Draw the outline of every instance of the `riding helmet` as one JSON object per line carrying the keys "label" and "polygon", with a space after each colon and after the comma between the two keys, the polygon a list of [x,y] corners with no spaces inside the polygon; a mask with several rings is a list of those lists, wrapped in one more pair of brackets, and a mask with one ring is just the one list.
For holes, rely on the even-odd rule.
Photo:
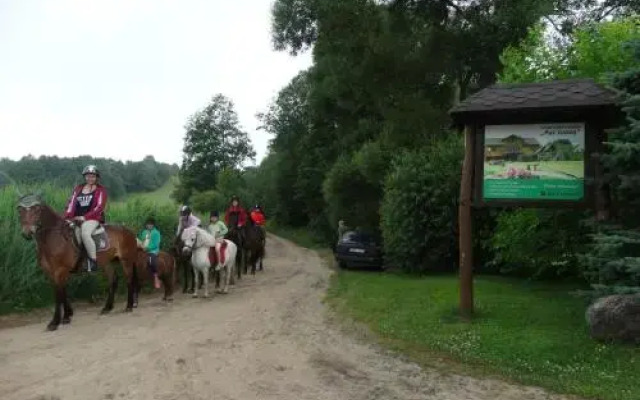
{"label": "riding helmet", "polygon": [[155,226],[156,224],[155,218],[153,217],[148,217],[145,222],[145,225],[149,225],[150,224]]}
{"label": "riding helmet", "polygon": [[237,195],[233,195],[231,198],[232,203],[234,200],[239,201],[240,201],[239,197]]}
{"label": "riding helmet", "polygon": [[216,216],[214,217],[219,217],[219,212],[217,211],[211,211],[210,214],[210,218]]}
{"label": "riding helmet", "polygon": [[94,174],[98,177],[100,177],[100,175],[99,171],[95,165],[89,165],[85,166],[82,172],[82,174],[83,176],[87,174]]}
{"label": "riding helmet", "polygon": [[180,210],[180,214],[183,216],[187,216],[191,214],[191,210],[189,206],[187,205],[183,205]]}

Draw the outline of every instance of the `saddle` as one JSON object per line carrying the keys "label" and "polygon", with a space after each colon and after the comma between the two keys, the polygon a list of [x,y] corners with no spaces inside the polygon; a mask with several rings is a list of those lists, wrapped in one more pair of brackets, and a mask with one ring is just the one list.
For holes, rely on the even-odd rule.
{"label": "saddle", "polygon": [[[93,232],[92,237],[96,246],[97,253],[106,251],[110,249],[110,244],[108,235],[104,225],[100,224],[97,229]],[[80,239],[81,234],[81,230],[80,226],[74,224],[71,228],[73,234],[72,236],[74,245],[79,249],[84,252],[86,252],[84,245]]]}
{"label": "saddle", "polygon": [[[216,266],[218,263],[225,264],[227,243],[223,241],[221,244],[216,243],[213,247],[210,248],[209,253],[209,259],[211,266]],[[219,249],[220,257],[219,255],[220,260],[219,261],[216,249],[220,248]]]}

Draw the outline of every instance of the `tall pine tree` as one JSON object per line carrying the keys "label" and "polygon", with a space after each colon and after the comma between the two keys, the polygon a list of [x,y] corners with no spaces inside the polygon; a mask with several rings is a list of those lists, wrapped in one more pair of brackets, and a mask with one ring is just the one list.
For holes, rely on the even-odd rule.
{"label": "tall pine tree", "polygon": [[587,277],[598,295],[613,293],[640,293],[640,39],[628,44],[637,61],[636,65],[627,71],[614,77],[613,86],[624,94],[623,110],[626,114],[627,122],[620,128],[610,134],[609,151],[602,159],[607,172],[606,177],[612,189],[615,216],[612,222],[597,226],[589,253],[581,257]]}

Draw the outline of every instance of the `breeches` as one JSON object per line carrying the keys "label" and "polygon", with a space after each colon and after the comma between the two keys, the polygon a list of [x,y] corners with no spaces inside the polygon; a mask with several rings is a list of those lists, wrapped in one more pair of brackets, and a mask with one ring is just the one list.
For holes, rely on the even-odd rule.
{"label": "breeches", "polygon": [[96,258],[96,246],[94,241],[92,237],[93,232],[99,227],[99,221],[89,220],[83,222],[80,229],[80,237],[77,237],[78,240],[82,242],[87,252],[89,257],[95,260]]}

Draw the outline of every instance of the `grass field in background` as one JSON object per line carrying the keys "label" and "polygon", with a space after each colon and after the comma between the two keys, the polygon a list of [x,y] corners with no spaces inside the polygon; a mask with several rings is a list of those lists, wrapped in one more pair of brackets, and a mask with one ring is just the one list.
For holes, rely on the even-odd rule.
{"label": "grass field in background", "polygon": [[492,165],[486,162],[484,164],[484,176],[507,172],[508,166],[512,166],[518,168],[526,169],[527,165],[531,165],[538,164],[537,171],[544,171],[564,173],[575,176],[577,178],[584,178],[584,163],[581,161],[536,161],[534,162],[507,162],[503,165]]}
{"label": "grass field in background", "polygon": [[156,190],[151,192],[145,193],[135,193],[128,196],[123,201],[128,201],[138,199],[162,205],[167,204],[173,205],[176,207],[179,205],[170,197],[173,191],[177,182],[178,176],[173,176],[162,186]]}

